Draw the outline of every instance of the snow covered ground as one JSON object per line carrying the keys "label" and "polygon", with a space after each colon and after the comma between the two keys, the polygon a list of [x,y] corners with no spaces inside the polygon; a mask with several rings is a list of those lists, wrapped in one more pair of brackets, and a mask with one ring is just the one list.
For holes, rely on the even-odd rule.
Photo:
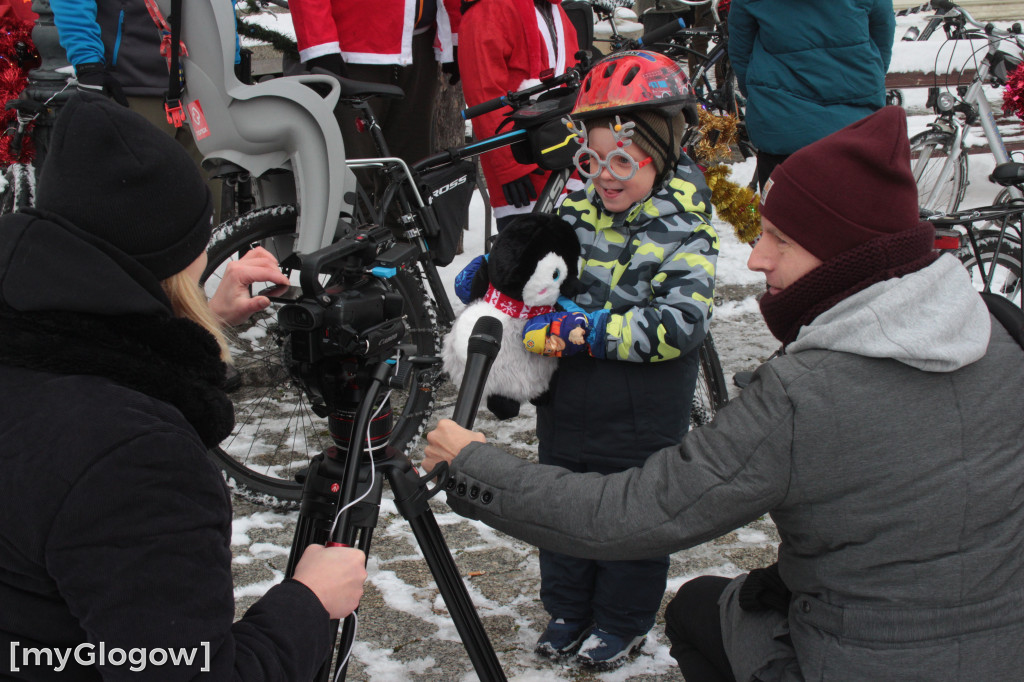
{"label": "snow covered ground", "polygon": [[[477,678],[406,522],[398,514],[386,491],[369,561],[369,579],[360,612],[360,622],[347,679],[392,682],[404,680],[471,680]],[[617,671],[592,676],[536,658],[530,651],[547,620],[538,597],[539,574],[535,549],[454,514],[439,500],[432,507],[508,677],[519,682],[547,680],[680,680],[680,676],[670,656],[660,619],[638,658]],[[750,248],[736,241],[731,226],[715,221],[722,242],[717,279],[719,294],[712,329],[728,379],[739,370],[752,369],[774,351],[777,345],[762,323],[754,296],[764,279],[744,268]],[[240,611],[282,578],[295,520],[294,514],[277,514],[238,500],[235,505],[233,546],[236,588]],[[762,519],[714,541],[673,556],[666,601],[685,580],[702,574],[731,575],[773,562],[779,539],[770,520]],[[533,408],[527,404],[519,418],[505,422],[493,421],[483,411],[476,425],[493,441],[505,444],[515,453],[528,458],[537,456]],[[923,26],[923,13],[899,19],[892,71],[931,70],[944,36],[938,35],[927,43],[905,43],[898,41],[908,25]],[[989,204],[996,190],[986,179],[993,164],[987,155],[971,155],[970,185],[963,206]],[[465,253],[443,271],[448,283],[471,257],[483,251],[483,210],[478,201],[474,206],[471,230],[466,233]],[[931,118],[924,109],[924,90],[905,91],[911,135],[923,129]],[[745,180],[753,175],[753,161],[734,165],[734,177]],[[450,415],[455,393],[453,388],[435,416]],[[277,30],[291,29],[286,14],[273,20]],[[931,47],[930,57],[921,46]],[[994,103],[1000,94],[991,93]]]}

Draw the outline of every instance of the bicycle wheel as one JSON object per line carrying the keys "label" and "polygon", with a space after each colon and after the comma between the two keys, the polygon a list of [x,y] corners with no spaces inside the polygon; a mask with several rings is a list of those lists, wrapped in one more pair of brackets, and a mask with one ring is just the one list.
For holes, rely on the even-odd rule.
{"label": "bicycle wheel", "polygon": [[3,186],[0,192],[0,215],[5,215],[34,204],[35,177],[33,165],[16,163],[7,167],[3,172]]}
{"label": "bicycle wheel", "polygon": [[713,420],[717,410],[726,404],[728,400],[728,390],[718,354],[710,330],[705,337],[699,349],[699,369],[694,397],[690,415],[690,429],[696,428],[709,423]]}
{"label": "bicycle wheel", "polygon": [[[954,137],[952,133],[930,130],[914,136],[910,139],[911,164],[918,190],[918,200],[921,208],[948,213],[956,210],[963,198],[967,186],[968,170],[967,154],[954,147]],[[958,154],[946,179],[940,182],[941,177],[951,153]]]}
{"label": "bicycle wheel", "polygon": [[985,291],[987,274],[990,282],[989,291],[999,294],[1009,299],[1019,307],[1024,307],[1021,288],[1022,258],[1021,241],[1008,235],[999,243],[1000,232],[985,232],[977,237],[978,254],[968,245],[961,249],[958,256],[970,274],[977,291]]}
{"label": "bicycle wheel", "polygon": [[[333,444],[325,420],[316,416],[307,396],[289,373],[285,364],[286,338],[277,325],[276,304],[267,310],[254,316],[247,324],[232,329],[229,341],[239,380],[229,394],[235,406],[236,425],[230,436],[216,448],[210,449],[210,456],[223,472],[236,494],[262,505],[290,508],[296,506],[302,491],[294,476],[303,473],[313,456]],[[216,229],[208,252],[209,262],[202,281],[209,296],[216,289],[227,263],[242,256],[257,243],[272,252],[286,265],[294,240],[297,213],[294,205],[263,208],[231,220]],[[413,373],[409,390],[394,390],[390,397],[395,418],[390,444],[405,453],[420,435],[433,406],[433,385],[440,372],[439,363],[419,366]],[[416,347],[410,354],[421,358],[436,357],[440,342],[433,301],[427,297],[418,272],[400,270],[395,276],[380,282],[403,295],[408,332],[403,342]],[[297,284],[299,274],[285,267],[281,268]]]}

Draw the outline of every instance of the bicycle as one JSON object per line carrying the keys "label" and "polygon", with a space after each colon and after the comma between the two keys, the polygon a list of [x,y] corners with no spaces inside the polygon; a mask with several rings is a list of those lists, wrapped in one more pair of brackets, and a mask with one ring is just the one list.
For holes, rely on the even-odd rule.
{"label": "bicycle", "polygon": [[[1022,240],[1024,236],[1024,198],[1015,198],[999,204],[931,215],[924,211],[924,217],[936,227],[936,248],[953,253],[960,259],[971,276],[976,288],[981,292],[994,293],[1013,301],[1018,307],[1024,308],[1024,292],[1021,287],[1022,271]],[[1010,163],[995,167],[991,180],[1007,188],[1024,189],[1024,163]]]}
{"label": "bicycle", "polygon": [[[318,418],[323,411],[292,381],[280,357],[286,341],[281,336],[273,307],[236,332],[235,361],[241,384],[233,393],[238,424],[232,436],[210,453],[240,496],[271,506],[294,507],[301,497],[301,485],[294,478],[308,467],[311,457],[330,443],[328,431]],[[386,156],[386,146],[366,101],[368,97],[394,94],[375,85],[348,81],[341,84],[340,102],[358,108],[383,155],[377,159],[346,160],[346,169],[369,169],[384,176],[384,190],[376,201],[355,187],[336,236],[345,237],[359,232],[362,218],[369,225],[381,224],[391,203],[400,204],[403,225],[387,248],[409,248],[407,266],[388,278],[389,285],[405,298],[414,358],[436,357],[442,335],[455,317],[423,236],[440,234],[442,230],[421,192],[423,175],[451,170],[461,160],[504,145],[527,143],[527,130],[515,130],[425,159],[409,169],[400,160]],[[296,272],[298,245],[306,226],[299,223],[299,211],[287,200],[281,205],[257,207],[217,227],[209,249],[209,264],[203,281],[212,292],[225,264],[260,243],[277,256],[289,277]],[[433,408],[435,390],[441,380],[439,363],[420,365],[405,399],[393,399],[399,420],[392,434],[392,446],[408,454],[413,448]],[[691,418],[694,425],[706,423],[728,396],[712,338],[702,348],[701,376]],[[544,99],[528,107],[529,99],[579,78],[574,72],[561,82],[556,79],[465,111],[467,118],[510,103],[523,112],[523,119],[548,118],[560,127],[557,99]],[[226,178],[238,173],[253,175],[257,205],[273,194],[284,198],[295,179],[286,173],[257,176],[236,163],[223,166]],[[537,211],[553,211],[571,171],[555,172],[537,202]],[[437,191],[460,181],[458,172],[430,190]]]}
{"label": "bicycle", "polygon": [[[931,7],[944,13],[941,20],[948,39],[984,38],[987,42],[987,52],[977,65],[975,76],[968,85],[956,85],[956,95],[935,85],[930,89],[928,104],[938,115],[925,131],[912,137],[910,143],[913,173],[917,182],[920,206],[926,210],[949,213],[956,210],[962,201],[968,182],[969,133],[974,126],[980,125],[997,164],[1003,164],[1011,160],[984,91],[986,85],[1005,87],[1007,76],[1020,64],[1024,43],[1019,24],[1006,31],[976,21],[967,10],[947,0],[932,0]],[[1023,195],[1019,189],[1007,187],[999,192],[993,203],[1000,204]],[[1012,54],[1005,48],[1012,45],[1018,54]]]}

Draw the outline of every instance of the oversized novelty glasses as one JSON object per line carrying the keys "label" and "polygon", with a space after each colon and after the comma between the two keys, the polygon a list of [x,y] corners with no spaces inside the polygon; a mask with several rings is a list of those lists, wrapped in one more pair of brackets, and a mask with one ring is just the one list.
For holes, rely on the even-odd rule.
{"label": "oversized novelty glasses", "polygon": [[616,142],[616,147],[603,159],[589,146],[588,135],[585,125],[581,122],[577,123],[568,119],[563,119],[569,129],[579,134],[577,140],[580,146],[574,157],[574,164],[580,175],[589,179],[598,177],[604,169],[608,170],[612,177],[621,181],[627,181],[634,177],[638,170],[651,163],[653,159],[649,156],[638,162],[624,149],[633,143],[631,139],[636,123],[630,122],[623,124],[617,115],[614,123],[610,123],[609,127]]}

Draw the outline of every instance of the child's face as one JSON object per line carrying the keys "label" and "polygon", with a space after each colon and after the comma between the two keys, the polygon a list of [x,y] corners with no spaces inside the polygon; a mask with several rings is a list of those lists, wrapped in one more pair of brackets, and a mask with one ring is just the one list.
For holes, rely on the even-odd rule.
{"label": "child's face", "polygon": [[[593,179],[594,186],[603,203],[606,210],[611,213],[618,213],[626,210],[635,203],[645,198],[653,187],[657,174],[654,164],[648,163],[642,167],[628,180],[619,180],[612,176],[607,168],[603,168],[600,174]],[[593,130],[588,129],[588,146],[603,159],[607,158],[608,154],[618,148],[613,132],[606,126],[596,126]],[[636,143],[624,146],[624,151],[639,163],[649,157]]]}

